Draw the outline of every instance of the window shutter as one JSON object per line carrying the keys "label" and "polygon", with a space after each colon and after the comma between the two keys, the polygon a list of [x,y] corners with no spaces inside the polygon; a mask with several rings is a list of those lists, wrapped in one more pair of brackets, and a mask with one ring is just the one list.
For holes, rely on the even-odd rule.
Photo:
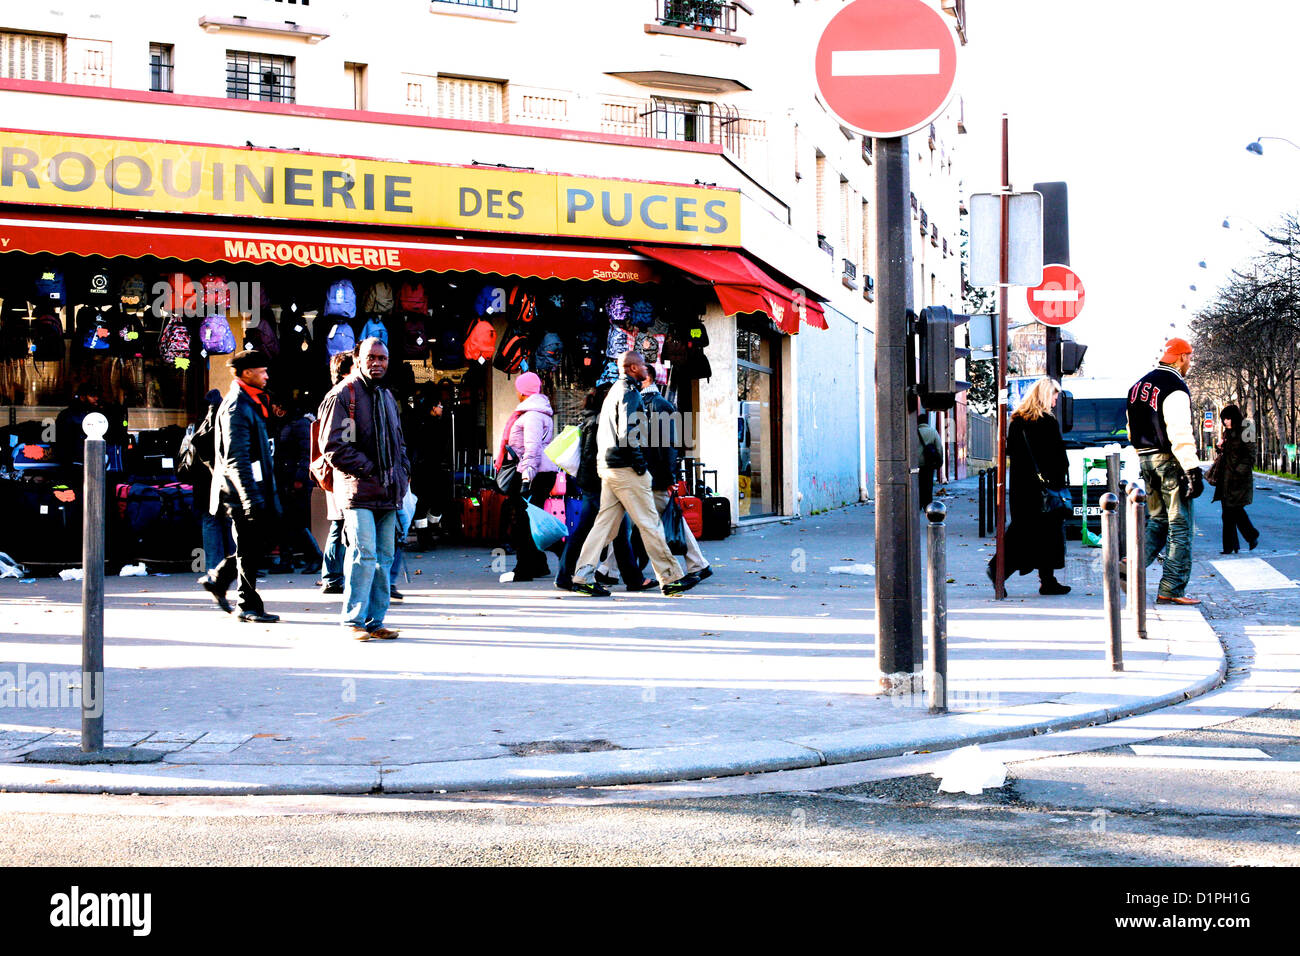
{"label": "window shutter", "polygon": [[504,83],[439,76],[437,80],[437,110],[439,116],[485,122],[504,122]]}
{"label": "window shutter", "polygon": [[63,53],[64,43],[62,38],[16,33],[0,32],[0,75],[6,78],[63,82]]}
{"label": "window shutter", "polygon": [[815,182],[816,192],[816,214],[817,232],[822,235],[826,235],[825,181],[826,165],[825,156],[819,153],[816,157]]}

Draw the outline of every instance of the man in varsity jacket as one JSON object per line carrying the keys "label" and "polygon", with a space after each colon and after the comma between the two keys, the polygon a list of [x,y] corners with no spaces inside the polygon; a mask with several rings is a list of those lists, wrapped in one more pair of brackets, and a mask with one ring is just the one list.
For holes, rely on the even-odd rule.
{"label": "man in varsity jacket", "polygon": [[1192,500],[1203,492],[1202,472],[1196,451],[1189,390],[1184,378],[1190,368],[1192,348],[1183,338],[1171,338],[1167,343],[1159,365],[1134,384],[1128,394],[1127,417],[1130,441],[1139,455],[1142,480],[1146,483],[1149,518],[1146,532],[1145,559],[1148,566],[1168,542],[1168,550],[1156,602],[1163,604],[1197,605],[1201,601],[1184,595],[1192,565]]}

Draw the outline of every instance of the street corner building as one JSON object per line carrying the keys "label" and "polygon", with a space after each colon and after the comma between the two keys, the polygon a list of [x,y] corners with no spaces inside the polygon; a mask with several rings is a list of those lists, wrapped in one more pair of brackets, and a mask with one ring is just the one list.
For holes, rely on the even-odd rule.
{"label": "street corner building", "polygon": [[[453,481],[465,539],[494,544],[501,525],[487,481],[492,453],[515,405],[513,379],[524,370],[540,374],[560,427],[578,422],[583,398],[628,347],[645,352],[662,389],[684,414],[687,480],[703,494],[729,499],[732,529],[863,500],[871,490],[875,232],[872,142],[840,126],[813,94],[811,77],[783,62],[790,37],[818,29],[810,6],[640,0],[602,7],[536,0],[419,0],[363,11],[311,0],[250,0],[235,14],[190,0],[97,12],[57,0],[49,10],[10,5],[0,15],[0,500],[13,519],[0,527],[0,550],[38,572],[80,563],[81,420],[91,408],[108,413],[109,555],[111,562],[188,565],[201,542],[193,495],[174,473],[187,426],[201,420],[209,391],[229,386],[228,354],[250,346],[270,355],[270,390],[279,399],[313,409],[329,387],[328,356],[374,334],[386,340],[394,361],[388,380],[402,402],[424,386],[436,387],[451,415]],[[928,129],[910,137],[915,305],[960,304],[960,177],[954,170],[963,107],[957,99]],[[939,424],[950,444],[965,442],[967,415],[963,404]],[[950,478],[964,469],[964,452],[951,456]]]}

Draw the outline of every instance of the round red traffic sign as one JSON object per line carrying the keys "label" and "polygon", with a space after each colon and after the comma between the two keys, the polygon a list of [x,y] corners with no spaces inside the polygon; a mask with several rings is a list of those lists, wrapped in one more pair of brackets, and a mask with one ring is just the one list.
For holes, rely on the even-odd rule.
{"label": "round red traffic sign", "polygon": [[1084,286],[1076,273],[1066,266],[1058,264],[1044,265],[1042,282],[1037,286],[1026,290],[1028,309],[1040,323],[1052,326],[1062,326],[1076,318],[1083,308],[1085,296]]}
{"label": "round red traffic sign", "polygon": [[901,137],[928,124],[943,111],[952,93],[956,75],[957,45],[953,30],[942,14],[922,0],[854,0],[830,20],[819,41],[815,59],[817,86],[827,107],[843,124],[875,138]]}

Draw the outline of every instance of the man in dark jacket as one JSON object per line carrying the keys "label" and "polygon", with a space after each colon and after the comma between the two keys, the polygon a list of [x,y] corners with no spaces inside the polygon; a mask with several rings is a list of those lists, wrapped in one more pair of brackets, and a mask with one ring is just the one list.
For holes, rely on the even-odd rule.
{"label": "man in dark jacket", "polygon": [[240,621],[271,624],[280,618],[266,612],[255,587],[259,562],[265,553],[280,506],[274,480],[274,464],[265,424],[271,413],[265,391],[268,378],[266,356],[254,350],[237,352],[229,362],[236,376],[217,413],[213,476],[208,509],[214,515],[224,510],[233,522],[235,554],[226,556],[213,572],[200,578],[198,583],[211,593],[223,612],[232,611],[225,595],[237,574],[239,582]]}
{"label": "man in dark jacket", "polygon": [[683,578],[681,570],[665,541],[655,504],[644,448],[648,444],[649,420],[639,391],[645,374],[645,360],[638,352],[626,352],[619,355],[620,380],[613,385],[603,403],[598,422],[598,473],[602,482],[599,514],[578,558],[572,590],[594,596],[607,596],[611,593],[598,582],[586,580],[592,575],[604,549],[612,540],[626,514],[639,530],[664,596],[674,596],[690,589],[697,582]]}
{"label": "man in dark jacket", "polygon": [[342,510],[347,548],[344,577],[343,623],[359,641],[396,638],[399,632],[382,626],[390,603],[390,572],[396,545],[397,512],[409,486],[410,465],[401,428],[399,404],[382,384],[389,365],[388,350],[379,339],[371,337],[361,343],[356,369],[328,393],[320,408],[323,455],[333,474],[333,495],[337,506]]}
{"label": "man in dark jacket", "polygon": [[[682,442],[680,417],[674,404],[659,392],[652,370],[647,367],[644,372],[641,394],[649,419],[649,442],[644,452],[652,479],[652,489],[657,511],[661,518],[672,495],[671,489],[677,478],[679,449]],[[713,572],[690,528],[683,519],[683,529],[686,546],[686,578],[697,583],[712,576]]]}
{"label": "man in dark jacket", "polygon": [[1190,579],[1192,563],[1192,501],[1203,492],[1203,477],[1197,452],[1191,416],[1190,391],[1184,379],[1191,366],[1192,346],[1182,338],[1169,339],[1159,365],[1133,384],[1128,397],[1127,419],[1130,442],[1139,455],[1141,474],[1147,488],[1149,516],[1145,545],[1145,563],[1150,564],[1167,544],[1168,550],[1158,591],[1157,604],[1197,605],[1201,601],[1183,594]]}

